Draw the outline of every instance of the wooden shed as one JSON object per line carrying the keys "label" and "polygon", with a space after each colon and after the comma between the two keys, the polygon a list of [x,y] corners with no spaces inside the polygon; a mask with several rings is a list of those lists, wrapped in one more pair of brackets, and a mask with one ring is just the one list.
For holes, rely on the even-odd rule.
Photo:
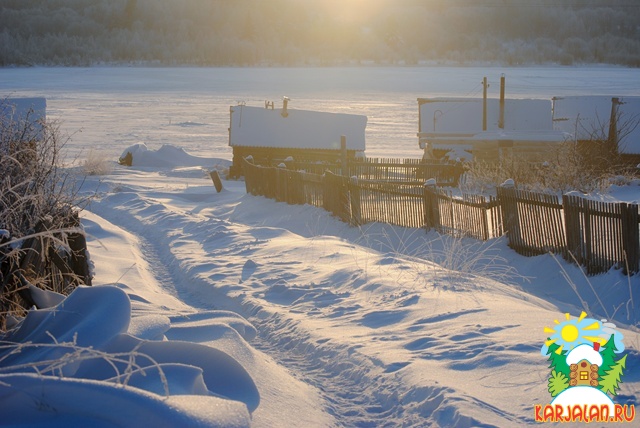
{"label": "wooden shed", "polygon": [[549,99],[506,99],[501,115],[500,99],[486,99],[486,109],[482,98],[419,98],[419,145],[425,152],[425,158],[456,157],[489,161],[499,159],[504,153],[535,160],[560,143],[567,141],[576,141],[586,154],[596,152],[589,147],[594,145],[605,154],[619,155],[633,164],[640,164],[640,97],[582,96],[568,96]]}
{"label": "wooden shed", "polygon": [[365,146],[365,132],[367,116],[359,115],[289,109],[286,98],[281,109],[274,108],[272,103],[265,103],[265,107],[255,107],[242,104],[230,108],[229,144],[233,149],[233,162],[228,175],[235,177],[242,175],[242,160],[251,154],[256,164],[269,165],[291,157],[297,161],[320,162],[335,162],[340,160],[341,152],[341,137],[346,136],[347,156],[352,157],[364,156]]}
{"label": "wooden shed", "polygon": [[505,99],[502,114],[499,99],[487,99],[485,104],[483,98],[419,98],[419,130],[418,135],[420,148],[425,151],[425,158],[440,158],[445,156],[470,160],[472,158],[478,160],[493,161],[506,154],[525,157],[532,159],[567,139],[569,134],[553,128],[551,100],[533,99]]}

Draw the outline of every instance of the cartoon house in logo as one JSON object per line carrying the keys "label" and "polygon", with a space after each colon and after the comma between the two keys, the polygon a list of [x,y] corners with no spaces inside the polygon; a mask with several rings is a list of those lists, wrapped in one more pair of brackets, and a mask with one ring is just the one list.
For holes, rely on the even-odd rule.
{"label": "cartoon house in logo", "polygon": [[545,327],[545,332],[550,334],[541,349],[542,354],[548,358],[550,371],[548,390],[553,398],[552,405],[573,406],[592,405],[609,407],[613,412],[614,404],[611,398],[616,396],[626,364],[626,355],[620,355],[624,349],[623,336],[611,322],[587,318],[587,313],[583,312],[576,320],[567,313],[563,321],[556,320],[554,328]]}
{"label": "cartoon house in logo", "polygon": [[599,370],[603,363],[603,359],[599,352],[600,344],[596,341],[593,346],[583,344],[576,347],[567,354],[566,358],[566,362],[570,369],[569,386],[576,386],[581,385],[594,387],[598,387]]}
{"label": "cartoon house in logo", "polygon": [[546,357],[549,363],[550,375],[548,381],[548,390],[553,398],[550,404],[535,405],[535,420],[539,422],[632,422],[635,417],[635,408],[633,404],[615,404],[613,400],[618,393],[626,365],[627,355],[621,355],[624,350],[623,335],[612,322],[587,318],[587,314],[583,311],[578,318],[573,318],[567,313],[563,321],[556,320],[553,328],[545,327],[544,331],[548,336],[541,349],[541,354]]}

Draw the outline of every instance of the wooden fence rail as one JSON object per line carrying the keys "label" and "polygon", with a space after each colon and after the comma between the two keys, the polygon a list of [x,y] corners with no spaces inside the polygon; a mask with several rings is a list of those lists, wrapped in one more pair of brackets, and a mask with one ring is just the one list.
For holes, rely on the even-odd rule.
{"label": "wooden fence rail", "polygon": [[340,162],[333,163],[321,162],[297,161],[293,160],[275,161],[272,167],[283,163],[287,169],[321,175],[328,171],[334,174],[350,177],[355,176],[360,179],[390,181],[423,181],[428,178],[435,178],[439,186],[457,186],[461,176],[465,172],[460,164],[447,164],[419,159],[402,159],[348,158],[347,171],[343,172]]}
{"label": "wooden fence rail", "polygon": [[350,178],[351,211],[354,217],[353,223],[360,225],[373,222],[378,222],[413,228],[421,228],[425,226],[423,185],[415,182],[399,183],[392,183]]}
{"label": "wooden fence rail", "polygon": [[[260,167],[245,160],[244,169],[247,193],[260,195],[291,204],[309,204],[323,208],[345,222],[356,226],[374,222],[386,223],[404,227],[434,229],[442,233],[485,240],[507,235],[509,246],[521,255],[530,256],[551,253],[561,254],[566,260],[585,266],[589,274],[603,273],[614,266],[632,274],[640,271],[640,242],[638,205],[632,204],[591,201],[575,195],[564,195],[561,203],[556,195],[519,190],[511,187],[499,187],[495,198],[478,195],[462,195],[458,197],[423,181],[405,179],[399,181],[396,174],[391,181],[370,178],[376,175],[365,169],[360,169],[364,176],[343,176],[327,170],[321,175],[282,168]],[[380,166],[393,162],[379,162]]]}
{"label": "wooden fence rail", "polygon": [[565,212],[565,222],[567,234],[567,250],[578,263],[586,267],[588,273],[593,274],[605,272],[614,266],[630,272],[638,272],[639,264],[639,250],[638,205],[622,203],[608,203],[585,199],[575,195],[563,195],[563,204]]}
{"label": "wooden fence rail", "polygon": [[501,209],[495,197],[486,198],[481,195],[463,195],[459,198],[453,197],[452,193],[430,186],[425,186],[425,202],[429,214],[429,220],[425,223],[443,233],[459,236],[471,237],[482,240],[486,240],[502,236],[503,232]]}
{"label": "wooden fence rail", "polygon": [[510,247],[522,255],[534,256],[550,252],[564,254],[566,246],[566,240],[563,223],[563,206],[559,203],[556,195],[526,191],[508,187],[499,187],[497,190],[498,202],[501,206],[505,229],[508,236]]}

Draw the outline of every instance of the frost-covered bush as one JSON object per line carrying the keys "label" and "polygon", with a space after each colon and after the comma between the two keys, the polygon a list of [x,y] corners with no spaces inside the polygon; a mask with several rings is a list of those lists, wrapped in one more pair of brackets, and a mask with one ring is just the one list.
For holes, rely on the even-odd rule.
{"label": "frost-covered bush", "polygon": [[0,121],[0,228],[9,230],[13,237],[22,237],[34,232],[37,224],[46,220],[48,229],[59,229],[67,227],[75,197],[69,175],[62,169],[61,151],[63,144],[60,140],[59,128],[53,123],[39,120],[31,121],[28,116],[19,122],[7,121]]}
{"label": "frost-covered bush", "polygon": [[87,175],[105,175],[111,173],[113,169],[113,163],[109,158],[99,151],[92,149],[88,152],[87,156],[82,165],[84,173]]}
{"label": "frost-covered bush", "polygon": [[597,190],[604,190],[612,184],[610,177],[631,176],[631,169],[623,165],[619,158],[611,154],[605,155],[604,151],[599,149],[595,143],[586,144],[567,141],[557,146],[554,150],[548,151],[543,158],[533,161],[521,157],[511,156],[504,156],[497,162],[476,161],[468,164],[468,169],[461,184],[463,190],[469,192],[482,192],[496,187],[508,179],[513,179],[520,189],[536,191],[552,191],[560,193],[576,190],[587,193]]}
{"label": "frost-covered bush", "polygon": [[[79,221],[76,207],[77,201],[70,177],[61,166],[62,162],[61,155],[62,143],[57,125],[41,120],[30,120],[34,115],[28,114],[17,121],[4,117],[0,118],[0,230],[4,231],[0,240],[0,329],[3,325],[4,317],[8,312],[21,311],[20,307],[28,307],[30,303],[26,290],[34,285],[43,288],[48,288],[54,273],[48,268],[42,270],[43,260],[56,256],[51,251],[65,258],[65,252],[70,252],[66,233],[79,231]],[[54,291],[71,292],[65,280],[65,290]]]}

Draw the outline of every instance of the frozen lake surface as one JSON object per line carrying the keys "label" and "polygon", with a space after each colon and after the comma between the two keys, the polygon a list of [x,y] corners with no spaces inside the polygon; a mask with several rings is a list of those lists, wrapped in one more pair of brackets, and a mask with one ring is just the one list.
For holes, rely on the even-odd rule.
{"label": "frozen lake surface", "polygon": [[229,107],[240,102],[260,106],[267,100],[275,101],[278,107],[283,96],[291,98],[290,108],[361,114],[368,116],[366,155],[370,157],[419,157],[421,153],[417,146],[418,114],[417,98],[439,96],[480,97],[482,93],[481,79],[486,76],[490,82],[489,97],[498,97],[500,74],[505,73],[507,98],[547,98],[565,95],[602,95],[621,96],[640,95],[640,74],[637,69],[604,66],[578,67],[543,67],[356,67],[334,68],[156,68],[130,67],[60,68],[13,68],[0,70],[0,89],[3,97],[42,96],[47,98],[49,119],[60,119],[62,130],[72,138],[68,146],[71,157],[82,156],[79,148],[92,147],[105,151],[106,156],[115,157],[132,144],[144,141],[151,149],[167,143],[180,146],[197,155],[231,158],[228,142]]}

